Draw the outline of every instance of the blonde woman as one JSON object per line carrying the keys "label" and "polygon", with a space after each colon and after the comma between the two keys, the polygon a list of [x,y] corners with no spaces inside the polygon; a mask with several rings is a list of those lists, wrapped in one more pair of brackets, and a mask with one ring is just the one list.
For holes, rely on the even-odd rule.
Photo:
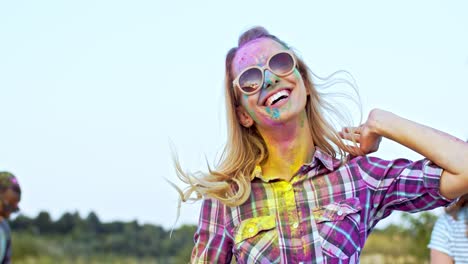
{"label": "blonde woman", "polygon": [[[190,186],[181,194],[184,201],[191,198],[203,200],[198,228],[194,236],[195,244],[192,254],[192,263],[229,263],[234,257],[238,263],[358,263],[360,253],[368,236],[377,222],[396,210],[414,212],[447,205],[455,198],[468,192],[468,147],[466,143],[444,133],[408,120],[378,108],[371,111],[366,122],[356,128],[347,128],[335,133],[332,123],[325,116],[326,111],[332,109],[312,83],[310,72],[304,62],[282,41],[259,26],[247,31],[240,36],[238,46],[229,51],[226,58],[225,88],[228,126],[228,136],[223,155],[218,166],[207,173],[184,173],[176,159],[176,166],[179,177]],[[428,158],[414,162],[404,159],[388,161],[365,155],[377,150],[382,137],[386,137],[414,150]],[[358,143],[347,147],[343,140],[349,140]]]}

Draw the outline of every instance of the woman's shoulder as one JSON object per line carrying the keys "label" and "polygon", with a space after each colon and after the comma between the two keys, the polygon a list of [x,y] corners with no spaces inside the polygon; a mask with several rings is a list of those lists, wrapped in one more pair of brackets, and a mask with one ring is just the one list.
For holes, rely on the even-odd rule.
{"label": "woman's shoulder", "polygon": [[[349,155],[347,158],[347,163],[360,163],[365,162],[378,164],[393,163],[411,163],[416,162],[410,159],[401,157],[395,158],[385,158],[372,155],[368,154],[370,155],[363,155],[357,156]],[[422,160],[417,160],[420,161],[424,161],[424,159]]]}
{"label": "woman's shoulder", "polygon": [[393,167],[399,167],[404,168],[413,165],[413,167],[423,167],[425,160],[412,161],[412,160],[404,158],[388,159],[370,155],[363,155],[361,156],[349,156],[343,164],[343,166],[352,167],[356,166],[364,170],[370,170],[387,169]]}
{"label": "woman's shoulder", "polygon": [[403,168],[410,167],[416,168],[416,169],[424,167],[426,165],[432,163],[427,159],[422,159],[414,161],[410,159],[406,158],[395,158],[391,159],[383,158],[371,155],[353,156],[348,156],[343,165],[346,166],[358,166],[362,168],[376,168],[374,167],[380,168],[399,167]]}
{"label": "woman's shoulder", "polygon": [[413,179],[412,175],[425,175],[429,172],[432,176],[433,166],[434,166],[429,160],[425,159],[414,161],[405,158],[389,159],[384,159],[379,157],[368,155],[362,156],[351,156],[342,166],[340,170],[345,170],[355,174],[359,174],[362,179],[381,180],[385,178],[389,178],[404,177]]}

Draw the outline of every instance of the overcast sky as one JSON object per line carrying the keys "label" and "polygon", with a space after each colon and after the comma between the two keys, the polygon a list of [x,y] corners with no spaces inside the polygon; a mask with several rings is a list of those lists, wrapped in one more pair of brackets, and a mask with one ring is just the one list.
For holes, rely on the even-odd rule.
{"label": "overcast sky", "polygon": [[[262,25],[294,47],[315,73],[325,76],[337,70],[349,70],[357,81],[362,100],[364,117],[373,108],[378,107],[447,132],[465,140],[468,136],[468,117],[466,109],[468,94],[468,4],[464,1],[388,1],[384,4],[373,1],[260,1],[240,0],[225,4],[220,1],[128,1],[102,0],[58,1],[0,1],[0,170],[7,170],[16,174],[23,188],[22,213],[34,217],[40,210],[48,210],[55,220],[65,212],[78,211],[84,217],[92,210],[104,221],[137,219],[140,223],[153,223],[169,228],[175,220],[177,195],[162,178],[177,182],[170,156],[170,141],[176,147],[183,167],[188,170],[205,169],[204,156],[212,163],[222,149],[226,136],[223,100],[224,57],[228,49],[236,45],[239,34],[252,26]],[[399,157],[419,159],[418,155],[385,139],[376,155],[388,159]],[[199,204],[183,206],[178,224],[197,223]]]}

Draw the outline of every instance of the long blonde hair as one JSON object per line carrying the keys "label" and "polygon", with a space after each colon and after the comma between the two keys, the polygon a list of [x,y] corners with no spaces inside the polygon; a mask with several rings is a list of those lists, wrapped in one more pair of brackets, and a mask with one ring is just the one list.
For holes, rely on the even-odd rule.
{"label": "long blonde hair", "polygon": [[[255,27],[241,34],[238,41],[238,47],[231,48],[226,56],[225,65],[225,93],[227,120],[227,141],[215,171],[208,167],[208,173],[201,172],[189,173],[183,171],[175,154],[174,159],[177,176],[189,186],[183,191],[177,188],[182,201],[197,200],[203,197],[215,198],[227,206],[237,206],[243,204],[251,194],[251,175],[256,165],[262,165],[268,158],[268,150],[264,140],[254,125],[248,128],[241,125],[236,114],[236,107],[238,103],[235,99],[235,90],[232,84],[234,78],[232,70],[232,63],[238,49],[250,41],[261,38],[269,38],[279,43],[289,50],[291,49],[287,44],[270,33],[262,27]],[[310,92],[306,105],[306,112],[313,141],[316,146],[333,157],[338,158],[343,162],[347,148],[332,124],[325,116],[324,112],[333,112],[336,116],[343,117],[332,105],[324,100],[322,94],[316,90],[311,78],[311,72],[302,59],[297,57],[297,68],[304,82],[305,86]],[[197,197],[192,197],[194,193]]]}

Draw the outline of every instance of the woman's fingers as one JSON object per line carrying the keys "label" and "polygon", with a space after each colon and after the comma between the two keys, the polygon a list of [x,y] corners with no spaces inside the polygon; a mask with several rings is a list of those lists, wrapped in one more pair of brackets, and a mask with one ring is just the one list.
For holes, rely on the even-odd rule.
{"label": "woman's fingers", "polygon": [[355,127],[344,127],[342,128],[342,132],[349,133],[359,134],[361,133],[362,125],[361,126]]}
{"label": "woman's fingers", "polygon": [[357,143],[361,143],[360,142],[361,135],[360,134],[345,132],[341,131],[343,132],[339,132],[340,137],[346,140],[352,141]]}
{"label": "woman's fingers", "polygon": [[352,155],[357,156],[361,156],[366,154],[358,147],[354,146],[353,146],[348,145],[346,151]]}

